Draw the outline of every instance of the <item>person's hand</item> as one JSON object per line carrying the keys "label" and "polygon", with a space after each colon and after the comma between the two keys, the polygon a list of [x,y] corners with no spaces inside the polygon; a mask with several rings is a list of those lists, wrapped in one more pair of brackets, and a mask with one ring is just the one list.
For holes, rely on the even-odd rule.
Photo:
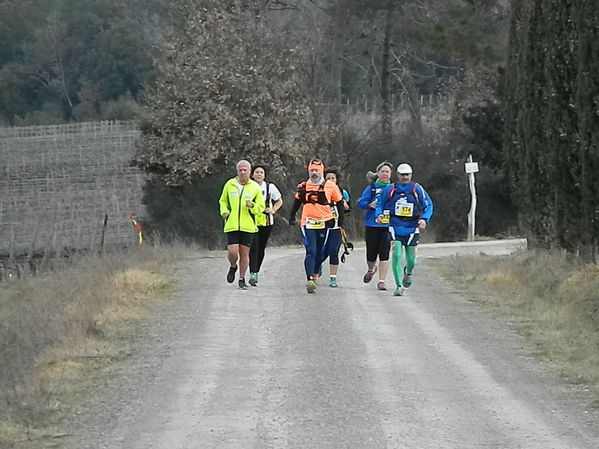
{"label": "person's hand", "polygon": [[382,224],[383,222],[383,215],[380,215],[376,217],[375,222],[378,224]]}
{"label": "person's hand", "polygon": [[255,205],[254,204],[253,201],[249,200],[246,200],[246,207],[251,208]]}
{"label": "person's hand", "polygon": [[426,229],[427,224],[426,220],[422,219],[419,219],[418,222],[418,227],[421,231],[425,229]]}
{"label": "person's hand", "polygon": [[376,209],[377,203],[377,201],[374,201],[368,204],[368,206],[372,209]]}
{"label": "person's hand", "polygon": [[294,217],[290,217],[288,221],[289,225],[293,226],[294,225],[296,224],[296,218]]}
{"label": "person's hand", "polygon": [[226,212],[222,214],[222,218],[225,219],[227,219],[229,215],[230,214]]}
{"label": "person's hand", "polygon": [[271,208],[265,208],[264,213],[269,214],[273,214],[276,212]]}

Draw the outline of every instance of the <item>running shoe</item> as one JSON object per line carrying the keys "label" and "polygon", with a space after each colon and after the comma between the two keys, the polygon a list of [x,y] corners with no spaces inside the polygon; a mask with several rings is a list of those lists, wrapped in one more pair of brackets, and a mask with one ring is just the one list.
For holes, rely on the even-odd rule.
{"label": "running shoe", "polygon": [[386,288],[385,281],[382,280],[377,283],[377,290],[387,290]]}
{"label": "running shoe", "polygon": [[393,294],[393,296],[403,296],[404,294],[404,289],[401,287],[397,287]]}
{"label": "running shoe", "polygon": [[237,266],[233,266],[235,267],[230,267],[228,271],[227,276],[226,278],[228,283],[233,283],[235,279],[235,274],[237,270]]}
{"label": "running shoe", "polygon": [[403,287],[410,287],[412,283],[412,274],[408,274],[406,270],[406,267],[404,267],[404,274],[402,282]]}
{"label": "running shoe", "polygon": [[363,280],[364,283],[369,283],[372,279],[375,273],[377,272],[378,268],[376,264],[371,272],[370,270],[364,275]]}
{"label": "running shoe", "polygon": [[244,278],[240,278],[238,282],[239,288],[243,290],[247,290],[248,289],[248,285],[246,283]]}
{"label": "running shoe", "polygon": [[328,284],[329,287],[336,288],[338,286],[336,280],[336,278],[331,277]]}
{"label": "running shoe", "polygon": [[258,283],[258,273],[251,273],[250,275],[249,284],[254,287],[256,287]]}
{"label": "running shoe", "polygon": [[312,279],[310,279],[307,283],[306,287],[309,294],[311,294],[315,293],[316,289],[316,282]]}

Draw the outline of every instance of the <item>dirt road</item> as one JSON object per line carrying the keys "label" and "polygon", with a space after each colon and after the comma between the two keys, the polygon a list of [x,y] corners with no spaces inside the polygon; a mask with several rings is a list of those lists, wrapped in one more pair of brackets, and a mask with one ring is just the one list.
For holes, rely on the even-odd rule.
{"label": "dirt road", "polygon": [[423,245],[414,284],[404,298],[375,290],[375,283],[363,284],[364,252],[357,249],[339,269],[339,288],[331,289],[322,281],[314,295],[306,294],[302,269],[303,252],[299,249],[268,249],[259,286],[244,292],[224,282],[227,266],[223,252],[205,253],[180,272],[180,288],[175,299],[153,325],[153,337],[143,343],[123,372],[106,387],[92,413],[76,421],[74,448],[168,449],[189,448],[410,448],[593,449],[599,447],[599,420],[584,393],[562,384],[509,327],[481,313],[476,306],[451,293],[451,289],[427,269],[427,257],[447,255],[455,251],[501,253],[519,242],[505,242],[480,246]]}

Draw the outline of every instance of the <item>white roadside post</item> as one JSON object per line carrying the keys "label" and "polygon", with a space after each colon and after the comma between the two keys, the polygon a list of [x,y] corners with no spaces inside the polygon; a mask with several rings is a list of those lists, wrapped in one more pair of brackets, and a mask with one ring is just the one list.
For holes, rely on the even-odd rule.
{"label": "white roadside post", "polygon": [[469,155],[468,160],[465,164],[465,171],[469,177],[469,183],[471,195],[471,206],[470,210],[468,214],[468,241],[473,241],[475,234],[475,215],[477,202],[475,186],[475,177],[474,173],[479,171],[478,163],[472,161],[472,155]]}

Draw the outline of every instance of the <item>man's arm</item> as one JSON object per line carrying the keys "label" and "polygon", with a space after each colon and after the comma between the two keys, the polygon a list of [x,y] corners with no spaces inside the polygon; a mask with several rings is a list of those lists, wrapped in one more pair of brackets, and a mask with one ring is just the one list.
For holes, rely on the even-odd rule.
{"label": "man's arm", "polygon": [[228,196],[227,188],[227,184],[225,184],[221,193],[221,195],[219,199],[220,215],[223,217],[227,217],[230,213],[230,206]]}
{"label": "man's arm", "polygon": [[289,218],[289,221],[288,219],[290,225],[294,225],[296,222],[296,215],[302,204],[300,200],[298,198],[294,198],[294,202],[293,202]]}
{"label": "man's arm", "polygon": [[433,204],[432,200],[428,194],[420,184],[416,187],[419,191],[419,198],[421,198],[420,202],[423,209],[423,213],[418,220],[418,227],[421,231],[425,230],[432,216],[433,212]]}

